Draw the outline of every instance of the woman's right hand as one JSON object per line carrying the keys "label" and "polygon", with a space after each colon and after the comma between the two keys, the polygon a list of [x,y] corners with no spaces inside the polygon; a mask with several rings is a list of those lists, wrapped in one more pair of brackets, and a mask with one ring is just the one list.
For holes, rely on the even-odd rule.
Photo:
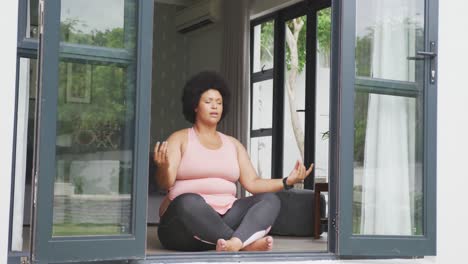
{"label": "woman's right hand", "polygon": [[159,141],[158,141],[155,146],[154,151],[154,161],[156,164],[158,168],[166,169],[169,168],[169,162],[167,150],[168,148],[168,142],[166,141],[164,141],[161,145]]}
{"label": "woman's right hand", "polygon": [[304,179],[310,175],[313,169],[314,165],[313,162],[307,170],[302,161],[298,160],[297,160],[294,168],[291,172],[287,178],[286,183],[289,185],[293,185],[297,183],[303,182]]}

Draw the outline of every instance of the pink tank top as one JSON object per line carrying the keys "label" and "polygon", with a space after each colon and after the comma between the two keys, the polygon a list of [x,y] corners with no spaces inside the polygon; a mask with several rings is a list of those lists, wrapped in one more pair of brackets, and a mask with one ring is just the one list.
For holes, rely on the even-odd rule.
{"label": "pink tank top", "polygon": [[218,132],[222,141],[222,146],[218,149],[208,149],[201,144],[193,128],[188,128],[188,139],[187,146],[182,158],[178,169],[174,186],[169,189],[168,198],[172,200],[179,195],[186,193],[196,193],[202,196],[207,203],[216,211],[220,214],[225,214],[232,206],[236,199],[236,183],[239,178],[240,172],[237,157],[237,150],[235,144],[224,134]]}

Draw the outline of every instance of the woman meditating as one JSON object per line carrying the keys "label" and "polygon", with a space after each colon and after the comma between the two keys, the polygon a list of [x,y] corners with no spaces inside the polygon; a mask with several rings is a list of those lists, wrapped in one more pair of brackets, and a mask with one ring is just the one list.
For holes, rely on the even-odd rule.
{"label": "woman meditating", "polygon": [[[169,190],[159,210],[161,218],[157,234],[162,244],[166,249],[189,251],[211,250],[224,251],[264,251],[271,250],[273,246],[273,238],[267,235],[280,210],[280,200],[274,193],[301,181],[311,173],[313,164],[307,170],[301,161],[297,161],[295,166],[286,179],[262,179],[257,176],[245,148],[238,140],[217,131],[217,124],[228,114],[230,93],[224,80],[216,72],[201,72],[189,80],[185,85],[182,98],[184,116],[194,126],[174,132],[164,143],[156,142],[154,160],[157,165],[156,180],[160,187]],[[244,198],[236,198],[236,184],[237,180],[249,192],[254,195]]]}

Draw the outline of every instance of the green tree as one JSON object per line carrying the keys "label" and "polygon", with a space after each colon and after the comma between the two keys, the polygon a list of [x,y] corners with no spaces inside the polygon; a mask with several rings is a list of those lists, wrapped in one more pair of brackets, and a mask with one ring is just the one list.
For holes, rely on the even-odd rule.
{"label": "green tree", "polygon": [[306,16],[302,16],[291,20],[286,23],[285,31],[286,35],[286,62],[287,70],[285,78],[285,89],[287,93],[291,119],[291,123],[297,146],[302,157],[304,157],[304,132],[300,120],[298,112],[296,111],[297,107],[296,93],[298,76],[302,73],[306,62],[306,53],[307,49],[306,44],[306,24],[307,26]]}

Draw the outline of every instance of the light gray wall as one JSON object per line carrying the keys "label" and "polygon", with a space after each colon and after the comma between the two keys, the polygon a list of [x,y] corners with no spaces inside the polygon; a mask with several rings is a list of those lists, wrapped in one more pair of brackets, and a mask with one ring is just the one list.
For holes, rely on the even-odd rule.
{"label": "light gray wall", "polygon": [[189,77],[203,70],[214,70],[219,72],[221,68],[221,63],[223,28],[222,21],[219,21],[214,24],[189,33],[188,36],[188,43],[189,59],[188,63],[189,69],[188,68]]}
{"label": "light gray wall", "polygon": [[181,96],[184,84],[191,76],[203,70],[214,70],[219,71],[221,66],[221,56],[223,29],[221,20],[216,23],[185,34],[181,34],[176,31],[175,24],[175,16],[178,6],[169,4],[155,3],[153,51],[153,71],[151,137],[151,144],[153,147],[157,140],[165,140],[174,131],[191,126],[191,124],[184,119],[182,112]]}
{"label": "light gray wall", "polygon": [[175,15],[177,6],[173,5],[155,3],[153,45],[153,69],[151,115],[151,143],[152,147],[157,141],[165,140],[169,136],[171,132],[187,126],[188,124],[183,118],[182,114],[180,97],[184,82],[187,77],[187,64],[188,60],[187,47],[187,37],[176,32],[175,27]]}

